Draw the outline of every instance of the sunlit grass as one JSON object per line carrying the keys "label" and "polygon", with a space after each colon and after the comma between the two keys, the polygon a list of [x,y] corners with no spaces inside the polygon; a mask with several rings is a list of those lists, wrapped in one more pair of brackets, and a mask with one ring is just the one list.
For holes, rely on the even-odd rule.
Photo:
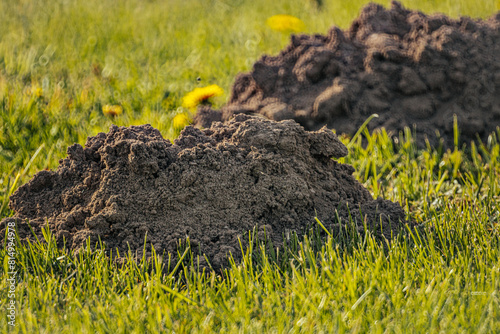
{"label": "sunlit grass", "polygon": [[[113,261],[101,251],[74,253],[56,248],[48,230],[45,241],[18,247],[17,320],[19,332],[95,333],[190,332],[368,332],[494,332],[499,325],[500,261],[500,132],[492,133],[488,141],[450,148],[434,147],[418,150],[410,129],[397,135],[379,131],[371,134],[362,129],[356,139],[343,138],[351,152],[340,161],[354,165],[357,177],[375,196],[399,202],[421,227],[386,241],[377,241],[368,233],[356,233],[347,225],[341,234],[328,237],[314,230],[304,238],[291,235],[284,250],[258,246],[244,250],[243,262],[220,272],[202,271],[188,250],[180,249],[177,255],[138,260]],[[196,88],[217,84],[226,94],[212,101],[217,108],[229,97],[231,83],[238,72],[249,70],[255,60],[264,53],[277,54],[288,41],[288,37],[265,26],[268,17],[281,14],[293,15],[303,21],[306,33],[325,33],[333,23],[345,29],[367,1],[243,1],[141,1],[137,0],[41,1],[0,1],[0,219],[12,214],[7,205],[9,196],[38,170],[56,168],[69,145],[108,129],[111,124],[124,125],[151,124],[172,140],[189,120],[190,111],[182,106],[182,97]],[[495,1],[417,1],[402,1],[407,6],[429,12],[486,17],[498,9]],[[1,249],[0,298],[3,312],[6,299],[5,249]],[[7,331],[7,317],[0,317],[0,331]],[[104,111],[120,107],[112,116]]]}

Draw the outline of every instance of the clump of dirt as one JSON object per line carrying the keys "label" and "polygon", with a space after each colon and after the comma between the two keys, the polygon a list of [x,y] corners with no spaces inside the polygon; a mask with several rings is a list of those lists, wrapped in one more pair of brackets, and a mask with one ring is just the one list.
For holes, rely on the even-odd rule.
{"label": "clump of dirt", "polygon": [[396,135],[406,127],[415,125],[420,144],[427,137],[432,144],[437,144],[437,131],[448,146],[453,144],[453,115],[457,115],[459,128],[463,139],[472,140],[478,135],[483,139],[500,124],[500,12],[486,20],[474,20],[465,16],[455,20],[443,15],[428,15],[404,8],[397,2],[392,2],[392,7],[388,9],[373,3],[366,6],[346,32],[334,26],[327,35],[308,35],[292,36],[290,44],[276,57],[264,56],[254,64],[252,72],[240,75],[236,78],[229,103],[217,111],[204,106],[194,119],[198,126],[206,127],[213,121],[228,121],[235,113],[260,114],[274,120],[294,119],[310,131],[326,125],[340,133],[353,134],[371,114],[377,113],[380,117],[371,121],[369,129],[384,127]]}
{"label": "clump of dirt", "polygon": [[21,238],[29,238],[31,234],[26,219],[39,236],[47,221],[61,246],[64,239],[68,248],[79,250],[89,237],[93,245],[100,238],[110,249],[118,249],[121,254],[129,250],[141,252],[145,238],[160,252],[175,252],[179,242],[189,236],[192,247],[201,254],[205,253],[214,268],[223,266],[228,251],[239,257],[238,238],[257,225],[277,247],[287,233],[293,231],[302,233],[314,223],[315,213],[330,229],[339,226],[336,211],[344,224],[351,213],[361,230],[365,221],[377,236],[383,234],[388,237],[403,226],[405,215],[400,205],[381,199],[373,200],[370,194],[352,175],[353,167],[332,160],[346,155],[348,151],[333,132],[324,128],[315,132],[309,132],[292,120],[277,122],[244,115],[238,115],[226,124],[214,123],[210,129],[200,130],[191,126],[186,127],[173,144],[161,136],[160,132],[149,125],[125,127],[112,126],[109,132],[88,138],[85,148],[76,143],[67,149],[67,158],[61,160],[57,171],[40,171],[26,184],[20,187],[10,198],[10,206],[15,212],[15,216],[3,220],[2,227],[15,220]]}

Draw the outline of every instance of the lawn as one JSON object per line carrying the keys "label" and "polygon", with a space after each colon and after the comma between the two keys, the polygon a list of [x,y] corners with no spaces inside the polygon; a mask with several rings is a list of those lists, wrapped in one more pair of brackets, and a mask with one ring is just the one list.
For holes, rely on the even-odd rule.
{"label": "lawn", "polygon": [[[28,245],[16,245],[15,327],[8,325],[9,279],[8,247],[0,248],[0,268],[1,331],[64,333],[257,332],[495,332],[500,328],[500,130],[491,134],[487,142],[457,144],[451,150],[433,146],[418,150],[410,129],[395,144],[383,130],[370,134],[363,130],[357,138],[342,138],[351,151],[342,161],[354,165],[357,179],[375,195],[401,203],[410,218],[421,224],[422,229],[405,233],[380,243],[367,232],[359,234],[347,225],[342,234],[321,239],[314,230],[306,237],[292,237],[287,248],[278,252],[258,246],[244,250],[243,263],[233,265],[222,273],[199,270],[188,249],[180,250],[181,262],[160,256],[136,261],[130,257],[122,263],[115,263],[101,250],[77,254],[56,248],[49,230],[44,241]],[[179,113],[189,120],[193,112],[182,107],[182,97],[194,88],[216,84],[224,89],[224,94],[214,99],[214,107],[222,106],[229,97],[231,85],[237,73],[249,70],[261,54],[276,54],[288,43],[289,35],[271,30],[264,22],[274,14],[291,14],[305,22],[305,33],[326,33],[333,24],[346,28],[367,1],[294,0],[290,1],[202,0],[168,1],[110,0],[0,1],[0,220],[13,214],[7,206],[9,195],[41,169],[54,169],[65,155],[67,146],[108,130],[111,124],[126,125],[151,124],[172,141],[183,126],[172,121]],[[485,18],[500,9],[498,1],[460,1],[403,0],[404,5],[427,13],[442,12],[453,17],[461,15]],[[105,114],[106,106],[121,105],[123,112],[116,117]]]}

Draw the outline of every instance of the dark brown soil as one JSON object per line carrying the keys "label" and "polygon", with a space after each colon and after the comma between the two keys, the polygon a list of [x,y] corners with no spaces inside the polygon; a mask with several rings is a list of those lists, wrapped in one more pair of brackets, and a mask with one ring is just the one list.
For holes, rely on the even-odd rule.
{"label": "dark brown soil", "polygon": [[274,120],[294,119],[309,130],[316,130],[326,125],[340,133],[353,134],[371,114],[377,113],[380,117],[371,121],[369,129],[384,127],[396,136],[407,126],[416,125],[416,133],[421,144],[427,136],[433,146],[437,143],[437,131],[448,146],[453,145],[453,114],[457,115],[461,138],[467,141],[480,136],[483,140],[500,125],[500,12],[486,20],[474,20],[467,17],[452,19],[443,15],[428,15],[403,8],[398,2],[393,2],[389,10],[377,4],[368,4],[345,32],[334,26],[327,35],[309,35],[292,36],[290,44],[276,57],[264,56],[254,64],[252,72],[239,75],[235,81],[230,102],[219,110],[202,107],[195,120],[198,126],[207,127],[213,120],[228,121],[234,113],[259,114]]}
{"label": "dark brown soil", "polygon": [[29,222],[39,236],[46,221],[54,232],[60,246],[64,239],[70,249],[81,249],[88,237],[93,245],[99,238],[111,249],[118,249],[122,254],[128,250],[141,252],[146,233],[148,241],[160,252],[175,252],[179,241],[189,236],[195,251],[206,254],[214,267],[223,266],[227,252],[239,257],[238,236],[246,240],[245,233],[258,225],[277,246],[289,232],[296,231],[300,234],[315,224],[315,212],[328,228],[339,227],[335,214],[336,210],[345,224],[350,212],[361,230],[365,220],[377,235],[390,236],[391,231],[399,231],[406,217],[400,205],[384,200],[373,200],[368,191],[352,177],[353,167],[332,160],[347,155],[347,149],[330,130],[324,128],[315,132],[307,132],[295,121],[277,122],[244,115],[238,115],[226,124],[214,123],[210,129],[200,130],[191,126],[186,127],[174,144],[162,138],[159,131],[149,125],[125,127],[113,126],[107,134],[103,133],[88,138],[85,148],[77,144],[71,145],[56,171],[40,171],[26,184],[20,187],[11,197],[10,206],[15,212],[14,217],[4,219],[1,225],[4,229],[7,222],[16,221],[21,238],[30,237]]}

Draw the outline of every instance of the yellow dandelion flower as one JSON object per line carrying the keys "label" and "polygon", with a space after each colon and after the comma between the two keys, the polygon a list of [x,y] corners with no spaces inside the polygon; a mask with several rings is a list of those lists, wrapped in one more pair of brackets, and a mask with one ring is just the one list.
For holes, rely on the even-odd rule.
{"label": "yellow dandelion flower", "polygon": [[222,88],[215,84],[204,87],[196,88],[183,97],[182,107],[192,109],[196,108],[199,104],[207,100],[212,97],[222,95],[224,91]]}
{"label": "yellow dandelion flower", "polygon": [[122,106],[118,105],[104,105],[102,108],[103,113],[107,116],[110,116],[115,117],[121,114],[122,114],[123,110]]}
{"label": "yellow dandelion flower", "polygon": [[286,33],[297,32],[302,32],[305,28],[305,23],[298,18],[290,15],[281,14],[279,15],[275,15],[270,17],[266,20],[266,24],[272,29],[278,31]]}
{"label": "yellow dandelion flower", "polygon": [[80,96],[79,101],[81,104],[85,104],[83,103],[87,102],[88,98],[88,92],[85,88],[83,91],[82,89]]}
{"label": "yellow dandelion flower", "polygon": [[32,93],[34,96],[39,98],[43,96],[43,89],[39,87],[34,87],[32,91]]}
{"label": "yellow dandelion flower", "polygon": [[183,129],[186,125],[190,124],[190,119],[186,113],[180,113],[173,117],[172,122],[174,129]]}

